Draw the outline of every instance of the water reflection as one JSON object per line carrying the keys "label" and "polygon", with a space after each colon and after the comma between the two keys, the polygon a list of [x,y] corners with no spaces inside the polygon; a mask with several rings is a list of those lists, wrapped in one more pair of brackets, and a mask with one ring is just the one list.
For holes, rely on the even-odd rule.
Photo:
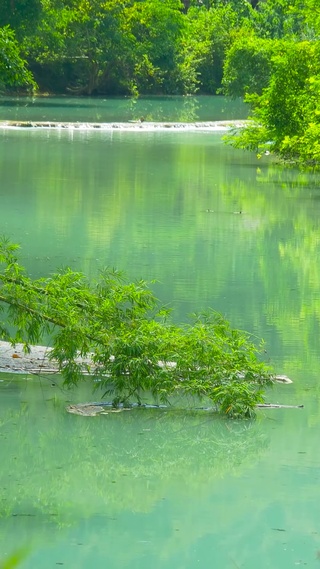
{"label": "water reflection", "polygon": [[235,325],[267,338],[270,358],[279,357],[280,372],[296,375],[316,362],[319,321],[319,270],[314,260],[318,253],[320,235],[317,221],[319,213],[318,186],[319,176],[278,167],[266,156],[259,162],[254,156],[223,147],[218,134],[184,133],[125,133],[12,131],[1,133],[0,169],[2,174],[0,223],[2,231],[23,244],[23,254],[33,275],[38,276],[67,264],[92,276],[106,264],[126,270],[130,278],[156,279],[155,291],[162,301],[175,307],[176,320],[184,319],[187,313],[211,307],[225,314]]}
{"label": "water reflection", "polygon": [[130,278],[158,279],[154,288],[161,301],[174,307],[176,320],[183,320],[188,312],[212,307],[226,315],[233,324],[266,339],[266,355],[277,368],[294,379],[293,385],[276,387],[269,395],[270,402],[305,405],[304,409],[260,413],[256,423],[230,423],[199,413],[133,411],[127,414],[87,418],[65,414],[66,399],[91,400],[89,393],[55,395],[55,389],[33,381],[0,383],[1,409],[1,504],[0,535],[8,550],[15,548],[17,534],[23,542],[39,536],[27,567],[49,567],[49,560],[71,567],[105,567],[107,561],[114,568],[152,566],[171,569],[215,566],[225,568],[289,567],[295,564],[314,564],[320,533],[318,510],[320,394],[318,376],[319,298],[319,176],[278,167],[266,156],[261,159],[222,146],[219,134],[190,133],[0,132],[0,228],[15,241],[21,241],[25,263],[35,277],[67,264],[94,277],[105,264],[126,270]]}
{"label": "water reflection", "polygon": [[248,113],[247,106],[240,99],[235,101],[221,96],[156,96],[154,97],[124,98],[103,98],[95,97],[91,98],[61,97],[28,97],[12,98],[0,97],[0,120],[40,121],[83,122],[116,122],[137,121],[141,119],[148,121],[170,121],[175,122],[212,121],[230,119],[240,120],[247,117]]}
{"label": "water reflection", "polygon": [[[123,567],[130,559],[136,562],[149,550],[152,557],[160,546],[162,553],[155,566],[181,553],[190,540],[196,542],[206,531],[210,507],[206,504],[216,486],[227,475],[235,476],[243,472],[268,449],[268,438],[259,423],[226,421],[205,412],[170,410],[137,410],[92,418],[70,415],[65,410],[66,401],[74,398],[83,400],[93,395],[84,387],[74,393],[52,388],[49,380],[42,380],[41,386],[36,379],[23,380],[8,376],[0,385],[2,408],[0,429],[2,466],[0,477],[1,499],[0,532],[9,552],[13,536],[18,532],[20,543],[33,543],[34,554],[25,566],[44,566],[42,557],[50,542],[55,548],[55,559],[59,562],[59,543],[62,539],[84,547],[73,547],[73,566],[86,567],[83,549],[91,556],[94,549],[98,559],[110,558],[113,567]],[[195,526],[192,512],[196,505],[202,504],[203,516]],[[63,563],[68,565],[68,546],[64,545],[61,552]],[[182,514],[186,500],[189,504],[190,515]],[[182,511],[172,519],[172,507]],[[125,540],[126,548],[118,547]],[[158,531],[159,515],[162,523]],[[168,533],[164,541],[164,531]]]}
{"label": "water reflection", "polygon": [[[48,517],[54,523],[66,525],[79,518],[98,514],[114,516],[122,512],[149,512],[175,487],[181,501],[190,491],[202,496],[211,491],[213,481],[222,477],[226,473],[237,473],[267,449],[267,438],[256,423],[224,421],[204,411],[191,411],[143,409],[91,418],[70,415],[65,412],[66,397],[58,393],[53,396],[51,386],[43,385],[40,393],[38,384],[28,384],[21,390],[15,382],[13,392],[8,395],[8,387],[5,382],[1,387],[2,399],[14,401],[16,410],[8,409],[2,413],[1,424],[2,453],[7,459],[1,471],[0,486],[6,489],[2,515],[19,517],[34,516]],[[81,390],[81,398],[93,397]]]}
{"label": "water reflection", "polygon": [[259,567],[267,569],[282,558],[284,567],[301,559],[309,563],[314,559],[319,533],[317,496],[319,479],[318,436],[319,419],[306,430],[308,416],[304,411],[284,410],[262,415],[254,422],[236,422],[223,420],[203,412],[139,410],[91,418],[66,414],[66,401],[85,400],[92,396],[85,386],[75,392],[63,392],[46,380],[16,378],[8,375],[0,388],[2,414],[0,427],[2,467],[0,477],[1,499],[0,534],[7,553],[15,548],[17,534],[21,543],[31,544],[31,555],[22,567],[49,567],[49,563],[85,568],[94,558],[96,567],[102,569],[107,562],[114,568],[154,566],[161,568],[207,566],[213,558],[222,567],[233,567],[233,561],[253,569],[262,555]]}

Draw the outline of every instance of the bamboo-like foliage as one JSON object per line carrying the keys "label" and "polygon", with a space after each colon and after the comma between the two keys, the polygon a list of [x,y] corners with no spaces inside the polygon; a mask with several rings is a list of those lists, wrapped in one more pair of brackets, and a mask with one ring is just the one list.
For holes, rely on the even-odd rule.
{"label": "bamboo-like foliage", "polygon": [[30,344],[41,343],[44,334],[49,335],[53,348],[49,356],[56,361],[66,384],[77,384],[88,372],[93,379],[93,385],[101,384],[106,395],[111,395],[114,406],[135,401],[139,403],[151,395],[155,402],[167,403],[176,395],[185,395],[205,400],[225,414],[235,417],[253,415],[256,404],[263,402],[263,387],[271,384],[270,370],[258,360],[261,347],[254,344],[247,333],[233,329],[223,317],[213,311],[193,316],[190,324],[178,325],[171,322],[169,311],[160,307],[157,300],[145,281],[127,282],[121,273],[108,269],[101,273],[98,282],[90,283],[82,273],[74,272],[67,268],[47,278],[32,280],[18,261],[17,252],[18,246],[3,238],[0,243],[0,304],[8,306],[0,331],[2,338],[14,343],[23,342],[27,351]]}

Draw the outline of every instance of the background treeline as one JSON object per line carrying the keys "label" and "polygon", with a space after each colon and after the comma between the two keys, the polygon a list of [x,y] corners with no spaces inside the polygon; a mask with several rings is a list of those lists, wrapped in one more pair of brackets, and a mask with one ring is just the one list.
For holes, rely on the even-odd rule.
{"label": "background treeline", "polygon": [[105,95],[214,94],[223,93],[232,97],[243,97],[251,105],[253,122],[248,128],[242,130],[231,142],[239,147],[259,151],[274,151],[285,159],[313,165],[320,163],[320,0],[67,0],[2,0],[0,7],[0,91],[12,92],[38,88],[40,92],[82,95]]}
{"label": "background treeline", "polygon": [[40,91],[59,93],[118,95],[139,94],[215,94],[221,87],[225,67],[224,87],[230,95],[243,95],[247,89],[254,92],[266,85],[271,68],[270,57],[279,39],[314,41],[320,26],[320,11],[315,0],[163,0],[2,0],[0,7],[0,79],[3,89],[20,87],[24,85],[34,87],[37,82]]}

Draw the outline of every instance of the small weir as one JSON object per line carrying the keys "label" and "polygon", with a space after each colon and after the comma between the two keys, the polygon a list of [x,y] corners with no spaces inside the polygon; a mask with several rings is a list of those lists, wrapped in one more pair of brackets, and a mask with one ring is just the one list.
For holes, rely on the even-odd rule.
{"label": "small weir", "polygon": [[190,123],[184,122],[147,122],[143,121],[121,122],[102,123],[90,122],[65,122],[43,121],[9,121],[0,121],[0,128],[6,129],[9,128],[30,128],[53,129],[100,130],[108,131],[109,130],[159,131],[163,130],[182,131],[224,131],[232,127],[236,128],[243,127],[247,121],[243,120],[231,121],[233,120],[217,121],[195,122]]}

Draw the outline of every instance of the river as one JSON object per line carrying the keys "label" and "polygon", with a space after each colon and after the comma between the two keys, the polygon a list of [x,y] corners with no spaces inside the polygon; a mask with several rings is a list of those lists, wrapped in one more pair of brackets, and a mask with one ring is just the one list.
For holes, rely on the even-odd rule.
{"label": "river", "polygon": [[[129,277],[156,281],[152,286],[161,303],[172,307],[174,321],[186,321],[189,313],[212,307],[226,316],[233,325],[266,340],[266,361],[293,379],[293,385],[278,385],[266,395],[269,402],[305,406],[301,409],[260,410],[256,421],[231,421],[200,411],[185,409],[178,403],[170,410],[137,410],[91,418],[67,414],[64,407],[70,402],[93,400],[87,384],[75,391],[65,391],[58,378],[0,375],[1,494],[0,561],[21,544],[30,547],[21,569],[45,569],[61,565],[69,568],[186,569],[216,567],[220,569],[284,569],[296,566],[318,567],[320,546],[319,493],[320,469],[319,442],[320,405],[318,372],[320,303],[319,232],[320,200],[319,175],[279,166],[271,156],[258,157],[223,145],[221,132],[122,130],[0,128],[0,232],[21,245],[21,257],[31,275],[39,278],[66,264],[93,277],[106,265],[124,270]],[[153,99],[0,99],[0,120],[99,121],[200,121],[245,118],[247,109],[216,97],[176,98]]]}

